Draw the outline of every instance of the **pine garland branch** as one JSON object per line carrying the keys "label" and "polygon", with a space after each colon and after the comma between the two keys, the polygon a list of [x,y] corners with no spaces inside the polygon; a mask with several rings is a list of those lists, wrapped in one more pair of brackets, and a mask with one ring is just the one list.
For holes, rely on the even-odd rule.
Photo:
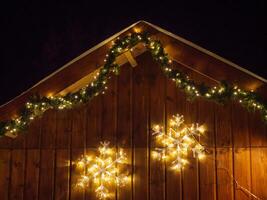
{"label": "pine garland branch", "polygon": [[16,118],[6,121],[0,123],[0,136],[6,135],[8,133],[15,134],[26,129],[32,121],[37,117],[41,117],[46,110],[51,109],[57,109],[59,110],[72,108],[77,105],[86,103],[96,96],[105,92],[107,88],[106,85],[112,73],[118,76],[120,67],[116,62],[116,57],[129,50],[139,43],[143,43],[150,53],[152,57],[159,65],[165,76],[169,79],[175,82],[177,87],[181,90],[185,92],[189,99],[193,99],[197,97],[201,97],[221,104],[231,100],[235,101],[244,107],[249,111],[259,111],[262,115],[263,122],[267,122],[267,102],[262,99],[258,94],[252,91],[246,91],[225,81],[214,87],[210,87],[204,84],[199,84],[192,80],[184,73],[177,69],[172,65],[172,61],[165,51],[163,46],[159,40],[153,40],[146,31],[143,33],[136,33],[130,34],[121,39],[117,38],[106,55],[104,67],[102,67],[92,83],[88,85],[76,92],[68,94],[64,96],[46,97],[42,97],[38,94],[32,96],[23,108]]}

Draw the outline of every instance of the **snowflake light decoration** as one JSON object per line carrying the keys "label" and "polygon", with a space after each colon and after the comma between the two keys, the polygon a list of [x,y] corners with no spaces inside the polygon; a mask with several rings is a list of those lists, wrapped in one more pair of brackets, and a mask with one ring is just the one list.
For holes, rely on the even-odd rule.
{"label": "snowflake light decoration", "polygon": [[200,140],[201,135],[205,132],[204,126],[200,126],[197,124],[188,125],[184,123],[184,117],[178,114],[173,116],[169,123],[169,127],[166,133],[164,127],[159,125],[154,125],[152,135],[156,137],[156,142],[158,145],[152,152],[152,157],[159,160],[166,161],[166,163],[170,163],[170,167],[171,169],[179,171],[189,163],[188,158],[190,153],[194,158],[203,159],[205,156],[205,148],[201,145]]}
{"label": "snowflake light decoration", "polygon": [[77,186],[84,188],[89,186],[90,182],[96,188],[95,191],[98,199],[105,199],[109,198],[114,194],[110,190],[115,188],[117,186],[121,187],[126,185],[130,179],[127,170],[125,170],[125,165],[127,161],[126,153],[121,149],[117,152],[115,148],[109,148],[109,142],[105,141],[100,143],[100,147],[98,148],[99,156],[92,157],[87,155],[78,160],[77,164],[76,162],[77,167],[83,171],[83,175],[81,177],[78,181]]}

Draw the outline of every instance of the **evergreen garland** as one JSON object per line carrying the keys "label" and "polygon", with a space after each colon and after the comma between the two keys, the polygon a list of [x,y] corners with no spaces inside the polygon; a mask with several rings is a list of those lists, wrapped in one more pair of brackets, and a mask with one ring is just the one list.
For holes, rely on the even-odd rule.
{"label": "evergreen garland", "polygon": [[210,87],[204,84],[197,84],[185,74],[177,69],[172,69],[172,61],[164,50],[164,49],[160,41],[151,39],[147,33],[133,33],[121,39],[119,38],[114,42],[106,57],[104,66],[101,68],[94,81],[90,84],[76,92],[68,94],[64,96],[60,96],[42,97],[37,94],[31,97],[20,112],[19,117],[4,122],[0,122],[0,137],[8,133],[13,133],[13,134],[26,129],[32,120],[43,115],[42,114],[49,109],[59,109],[59,110],[72,108],[77,105],[85,103],[89,101],[94,97],[102,93],[107,89],[106,85],[111,73],[119,74],[120,66],[115,61],[117,56],[127,51],[139,43],[143,43],[151,54],[153,59],[160,65],[161,69],[166,76],[168,78],[175,82],[177,87],[185,92],[189,98],[202,97],[220,103],[226,102],[230,100],[234,100],[238,102],[248,110],[256,111],[257,109],[262,115],[263,121],[267,123],[267,103],[262,100],[255,92],[243,90],[224,81],[222,81],[217,87]]}

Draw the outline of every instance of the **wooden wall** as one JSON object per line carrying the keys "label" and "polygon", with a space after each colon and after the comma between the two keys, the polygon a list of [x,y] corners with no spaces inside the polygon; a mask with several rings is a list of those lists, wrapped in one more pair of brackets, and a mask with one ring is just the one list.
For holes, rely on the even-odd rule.
{"label": "wooden wall", "polygon": [[[92,187],[85,191],[77,191],[73,186],[77,182],[78,174],[75,168],[71,163],[79,158],[82,154],[95,152],[100,141],[109,140],[113,145],[124,148],[127,152],[132,164],[132,182],[130,186],[116,190],[116,200],[212,200],[240,200],[253,199],[252,195],[248,197],[243,190],[235,186],[232,176],[242,186],[246,188],[262,199],[267,199],[267,137],[266,126],[262,122],[257,114],[250,114],[238,105],[234,103],[219,105],[200,99],[191,102],[187,101],[184,94],[178,91],[174,84],[165,78],[156,64],[152,62],[148,53],[137,58],[138,66],[134,68],[128,66],[122,67],[120,76],[111,78],[107,93],[92,100],[89,104],[71,110],[46,112],[44,117],[33,122],[27,132],[14,140],[7,138],[0,138],[0,192],[2,200],[30,200],[71,199],[92,200],[96,199]],[[183,114],[187,122],[197,122],[206,124],[209,129],[203,142],[211,152],[204,161],[191,160],[191,164],[180,173],[169,171],[165,165],[151,159],[150,151],[155,145],[151,138],[150,127],[155,123],[161,123],[166,124],[167,119],[177,113]],[[188,72],[191,76],[200,81],[212,82],[196,73]]]}

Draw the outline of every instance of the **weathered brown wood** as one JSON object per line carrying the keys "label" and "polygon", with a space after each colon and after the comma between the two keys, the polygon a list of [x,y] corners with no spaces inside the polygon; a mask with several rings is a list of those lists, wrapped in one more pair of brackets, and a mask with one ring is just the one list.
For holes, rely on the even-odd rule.
{"label": "weathered brown wood", "polygon": [[133,67],[137,66],[137,63],[132,54],[130,51],[128,51],[124,53],[125,56],[131,65]]}
{"label": "weathered brown wood", "polygon": [[25,145],[26,149],[38,149],[40,148],[41,134],[41,119],[37,119],[31,123],[28,130],[27,131],[25,136],[26,138],[26,143]]}
{"label": "weathered brown wood", "polygon": [[[261,198],[266,199],[266,164],[267,154],[266,127],[262,122],[259,115],[250,114],[237,103],[233,104],[218,105],[200,98],[190,102],[186,101],[185,94],[177,89],[172,81],[166,80],[159,70],[159,66],[152,61],[150,54],[146,53],[136,58],[138,64],[134,69],[128,64],[122,67],[120,76],[112,78],[105,95],[99,95],[87,104],[70,110],[56,111],[51,110],[45,113],[44,117],[33,122],[27,131],[14,140],[5,137],[0,139],[0,194],[3,199],[53,199],[77,199],[96,200],[94,188],[90,186],[85,190],[77,190],[76,185],[80,175],[72,163],[85,153],[91,155],[95,154],[100,141],[109,140],[112,146],[121,147],[127,152],[132,169],[132,184],[124,188],[117,188],[116,194],[118,200],[126,199],[135,200],[163,199],[168,200],[189,199],[205,199],[228,200],[249,199],[242,189],[234,188],[232,176],[237,180],[239,184]],[[165,123],[172,115],[177,113],[183,114],[187,123],[197,122],[206,124],[208,132],[202,141],[211,153],[202,161],[190,160],[191,164],[179,173],[170,172],[161,162],[155,162],[151,160],[150,153],[153,142],[149,128],[155,123]],[[199,83],[204,81],[213,86],[212,77],[207,77],[192,71],[184,66],[174,63],[175,67],[187,72]]]}
{"label": "weathered brown wood", "polygon": [[233,186],[234,182],[232,177],[233,175],[233,150],[231,147],[223,148],[219,147],[216,149],[217,171],[217,198],[218,200],[222,200],[226,199],[233,200],[234,198],[234,188]]}
{"label": "weathered brown wood", "polygon": [[72,116],[72,126],[71,141],[71,145],[73,149],[77,148],[80,149],[84,148],[86,144],[86,131],[87,133],[86,126],[86,119],[87,121],[86,114],[87,114],[84,104],[83,106],[75,108],[72,112],[71,114]]}
{"label": "weathered brown wood", "polygon": [[265,123],[263,123],[262,119],[259,113],[254,114],[256,115],[249,115],[249,129],[251,140],[251,147],[267,147],[267,127]]}
{"label": "weathered brown wood", "polygon": [[[182,171],[178,172],[173,171],[168,168],[168,165],[166,165],[166,199],[169,200],[182,200]],[[166,125],[168,130],[169,126],[168,120],[172,118],[172,116],[178,114],[182,114],[182,105],[180,108],[177,102],[180,97],[178,96],[177,89],[174,82],[170,81],[171,80],[166,80],[166,97],[165,101],[166,107]],[[184,101],[179,101],[180,106],[183,102]]]}
{"label": "weathered brown wood", "polygon": [[23,199],[24,183],[24,179],[25,161],[25,150],[21,150],[20,148],[19,150],[15,149],[17,150],[12,150],[12,158],[11,173],[10,192],[9,199],[12,200],[18,200]]}
{"label": "weathered brown wood", "polygon": [[101,115],[101,96],[96,96],[87,106],[87,122],[86,141],[86,147],[89,148],[96,148],[98,147],[101,140]]}
{"label": "weathered brown wood", "polygon": [[[150,108],[149,112],[150,124],[150,129],[152,129],[153,125],[157,124],[162,125],[166,128],[165,123],[166,122],[165,117],[165,89],[165,76],[161,73],[161,69],[155,64],[154,66],[145,66],[148,70],[149,74],[148,74],[150,97],[149,95],[150,100],[149,102]],[[150,154],[150,196],[151,200],[165,200],[165,167],[164,163],[157,161],[159,160],[152,159]],[[152,133],[150,130],[150,152],[158,145],[152,135]]]}
{"label": "weathered brown wood", "polygon": [[69,93],[73,93],[78,91],[80,89],[84,87],[90,83],[95,80],[95,78],[99,72],[100,70],[100,68],[97,68],[97,69],[93,71],[89,74],[83,77],[79,80],[69,86],[65,88],[56,95],[63,96]]}
{"label": "weathered brown wood", "polygon": [[[107,85],[108,89],[109,90],[105,91],[105,95],[102,95],[101,100],[102,98],[102,109],[101,113],[102,117],[101,126],[101,137],[102,141],[109,141],[110,143],[110,147],[116,147],[117,127],[117,83],[118,77],[116,76],[112,76]],[[111,190],[111,194],[112,193],[115,195],[111,195],[110,199],[113,200],[117,199],[117,193],[116,186],[114,189],[112,186]]]}
{"label": "weathered brown wood", "polygon": [[55,198],[54,197],[54,189],[55,171],[56,153],[55,149],[56,133],[57,132],[56,125],[57,115],[56,111],[51,110],[46,113],[42,119],[41,126],[41,144],[40,163],[40,167],[39,188],[39,199],[42,200],[48,199],[47,200]]}
{"label": "weathered brown wood", "polygon": [[11,145],[13,149],[25,149],[26,143],[26,138],[23,134],[19,134],[16,138],[16,140],[13,139],[12,141],[12,145]]}
{"label": "weathered brown wood", "polygon": [[26,169],[25,178],[24,195],[24,199],[29,199],[38,200],[39,193],[38,195],[39,180],[40,160],[40,150],[38,149],[28,149],[30,150],[26,150],[26,163],[25,167]]}
{"label": "weathered brown wood", "polygon": [[132,198],[132,180],[133,176],[132,171],[132,133],[132,69],[129,64],[122,67],[120,72],[120,76],[118,77],[117,94],[117,136],[116,140],[117,140],[116,144],[118,149],[121,148],[127,153],[128,160],[127,165],[128,166],[122,169],[128,172],[131,179],[130,183],[124,187],[117,187],[117,199],[122,200],[126,199],[131,200]]}
{"label": "weathered brown wood", "polygon": [[[102,104],[101,100],[101,96],[96,96],[87,106],[87,125],[86,130],[87,128],[86,135],[86,154],[91,156],[96,155],[98,146],[99,146],[101,139],[101,112],[102,107],[101,109]],[[85,199],[88,200],[97,200],[95,189],[91,184],[85,191]]]}
{"label": "weathered brown wood", "polygon": [[267,129],[265,124],[263,124],[261,119],[259,115],[253,116],[249,115],[249,129],[251,141],[251,179],[251,187],[252,193],[263,199],[267,199],[267,190],[265,189],[267,184],[267,178],[266,180],[267,173],[266,169],[267,169]]}
{"label": "weathered brown wood", "polygon": [[80,179],[81,173],[80,169],[79,169],[74,165],[73,165],[75,161],[76,161],[81,158],[84,154],[84,149],[82,148],[73,148],[71,154],[71,168],[70,175],[71,173],[70,180],[70,199],[73,200],[83,200],[85,197],[85,190],[79,187],[77,187],[78,180]]}
{"label": "weathered brown wood", "polygon": [[49,200],[53,199],[54,189],[54,165],[55,159],[54,161],[55,155],[55,150],[53,149],[42,149],[41,151],[40,168],[39,187],[39,200]]}
{"label": "weathered brown wood", "polygon": [[215,112],[216,122],[215,120],[216,126],[216,146],[220,148],[221,147],[232,147],[232,143],[233,143],[232,139],[231,114],[231,104],[227,104],[223,105],[216,104],[215,107]]}
{"label": "weathered brown wood", "polygon": [[[90,182],[88,187],[85,190],[85,199],[88,200],[98,200],[98,197],[97,199],[95,191],[96,189],[92,182]],[[86,155],[94,156],[98,156],[98,153],[97,148],[87,148],[86,151]]]}
{"label": "weathered brown wood", "polygon": [[25,178],[24,195],[24,199],[39,199],[39,186],[40,164],[40,148],[41,142],[40,144],[41,138],[41,119],[37,119],[37,120],[31,123],[28,131],[26,135],[25,136],[26,141],[25,168]]}
{"label": "weathered brown wood", "polygon": [[[101,139],[101,111],[101,107],[102,105],[101,100],[101,96],[97,96],[89,102],[86,106],[87,114],[86,112],[87,117],[86,122],[87,126],[86,127],[86,149],[85,151],[86,155],[92,155],[90,156],[96,155],[98,146],[99,146]],[[85,199],[88,200],[97,200],[97,198],[95,192],[95,188],[90,185],[89,187],[85,189]]]}
{"label": "weathered brown wood", "polygon": [[107,91],[101,96],[102,104],[101,109],[102,107],[101,113],[102,117],[101,118],[101,140],[104,141],[106,140],[109,141],[111,146],[116,146],[117,116],[117,112],[116,114],[117,108],[117,76],[112,76],[109,81],[107,85]]}
{"label": "weathered brown wood", "polygon": [[216,184],[217,180],[216,173],[216,161],[215,150],[216,152],[215,145],[215,134],[214,129],[215,131],[214,118],[214,107],[215,107],[214,103],[205,101],[206,100],[201,99],[198,104],[198,121],[199,125],[201,125],[205,126],[207,130],[206,131],[203,136],[199,137],[201,138],[200,143],[204,145],[208,151],[204,159],[199,161],[199,197],[202,200],[211,200],[216,199],[217,194],[216,189]]}
{"label": "weathered brown wood", "polygon": [[69,181],[70,175],[69,177],[70,158],[70,154],[69,149],[58,149],[57,151],[56,158],[56,162],[55,167],[56,165],[55,174],[55,199],[69,199]]}
{"label": "weathered brown wood", "polygon": [[217,190],[217,199],[222,200],[226,199],[233,200],[234,198],[233,181],[231,177],[233,174],[233,158],[232,139],[231,116],[231,104],[225,105],[215,105],[215,117],[216,147],[216,158]]}
{"label": "weathered brown wood", "polygon": [[58,149],[70,149],[72,128],[72,119],[71,115],[76,111],[70,110],[59,110],[61,111],[57,111],[56,116],[57,114],[56,127],[56,135],[55,148]]}
{"label": "weathered brown wood", "polygon": [[[217,194],[216,191],[216,183],[217,179],[216,174],[216,157],[215,129],[215,124],[214,126],[215,118],[215,103],[207,101],[201,98],[194,100],[196,104],[197,108],[196,115],[197,113],[197,120],[193,123],[197,123],[202,126],[206,129],[203,135],[199,136],[199,141],[207,150],[205,158],[202,160],[197,159],[198,161],[197,165],[198,171],[198,198],[208,200],[216,199]],[[215,81],[208,77],[202,75],[195,72],[191,72],[191,76],[200,83],[203,82],[210,85],[214,85]]]}
{"label": "weathered brown wood", "polygon": [[85,190],[81,188],[77,187],[77,184],[79,179],[81,175],[81,173],[78,168],[74,165],[73,164],[85,154],[86,136],[86,131],[87,114],[85,105],[82,106],[74,109],[72,113],[72,125],[71,146],[71,155],[70,164],[71,162],[70,169],[70,199],[74,200],[79,199],[84,199],[85,197]]}
{"label": "weathered brown wood", "polygon": [[141,59],[148,58],[142,55],[137,59],[138,65],[137,67],[133,68],[133,103],[132,107],[133,111],[133,143],[134,147],[133,152],[133,171],[134,175],[133,180],[133,199],[138,200],[142,199],[147,200],[149,199],[149,150],[148,148],[149,144],[148,135],[149,137],[148,120],[148,89],[147,80],[145,74],[145,69],[148,63]]}
{"label": "weathered brown wood", "polygon": [[[193,156],[189,154],[190,156],[190,158],[188,159],[190,163],[183,171],[183,192],[184,198],[189,199],[195,199],[199,198],[198,193],[199,195],[198,172],[198,163],[196,159],[191,157]],[[196,109],[197,107],[196,102],[189,102],[188,101],[186,109],[187,108],[186,112],[185,119],[188,123],[192,123],[192,122],[196,121],[196,117],[194,120],[193,115],[197,114],[196,113]],[[188,117],[189,115],[189,113],[192,117],[190,121]],[[189,105],[190,103],[190,107]]]}
{"label": "weathered brown wood", "polygon": [[262,199],[267,199],[267,192],[266,188],[267,182],[266,176],[267,178],[267,148],[265,147],[262,147],[258,148],[252,148],[251,151],[251,163],[252,169],[251,167],[252,186],[251,184],[252,190],[251,188],[252,193]]}
{"label": "weathered brown wood", "polygon": [[68,199],[69,197],[69,180],[70,176],[69,172],[70,164],[70,148],[72,124],[72,120],[71,115],[72,111],[68,110],[57,111],[56,132],[56,141],[55,146],[56,150],[55,167],[55,181],[54,179],[55,184],[54,187],[55,199]]}
{"label": "weathered brown wood", "polygon": [[14,140],[13,138],[2,136],[4,137],[0,137],[0,149],[7,149],[12,148],[12,144]]}
{"label": "weathered brown wood", "polygon": [[10,177],[11,171],[10,165],[11,163],[11,154],[10,150],[0,150],[0,194],[2,194],[1,198],[4,200],[8,200],[9,194]]}
{"label": "weathered brown wood", "polygon": [[[246,111],[239,105],[234,104],[232,105],[234,108],[232,114],[232,126],[234,146],[234,155],[233,159],[234,171],[234,177],[237,182],[241,185],[247,189],[251,191],[251,173],[250,142],[250,137],[248,129],[248,115]],[[242,190],[237,187],[234,187],[235,191],[235,200],[242,200],[246,198],[250,197],[250,195],[248,195]]]}
{"label": "weathered brown wood", "polygon": [[52,110],[48,110],[44,115],[42,119],[41,136],[41,148],[44,149],[53,149],[55,148],[56,136],[56,119],[57,121],[56,115],[56,111]]}
{"label": "weathered brown wood", "polygon": [[[190,158],[188,159],[190,163],[183,171],[183,190],[184,199],[192,200],[195,199],[199,199],[199,184],[198,161],[189,154]],[[194,101],[186,101],[185,109],[185,122],[189,124],[197,122],[198,106],[198,101],[196,100]]]}

